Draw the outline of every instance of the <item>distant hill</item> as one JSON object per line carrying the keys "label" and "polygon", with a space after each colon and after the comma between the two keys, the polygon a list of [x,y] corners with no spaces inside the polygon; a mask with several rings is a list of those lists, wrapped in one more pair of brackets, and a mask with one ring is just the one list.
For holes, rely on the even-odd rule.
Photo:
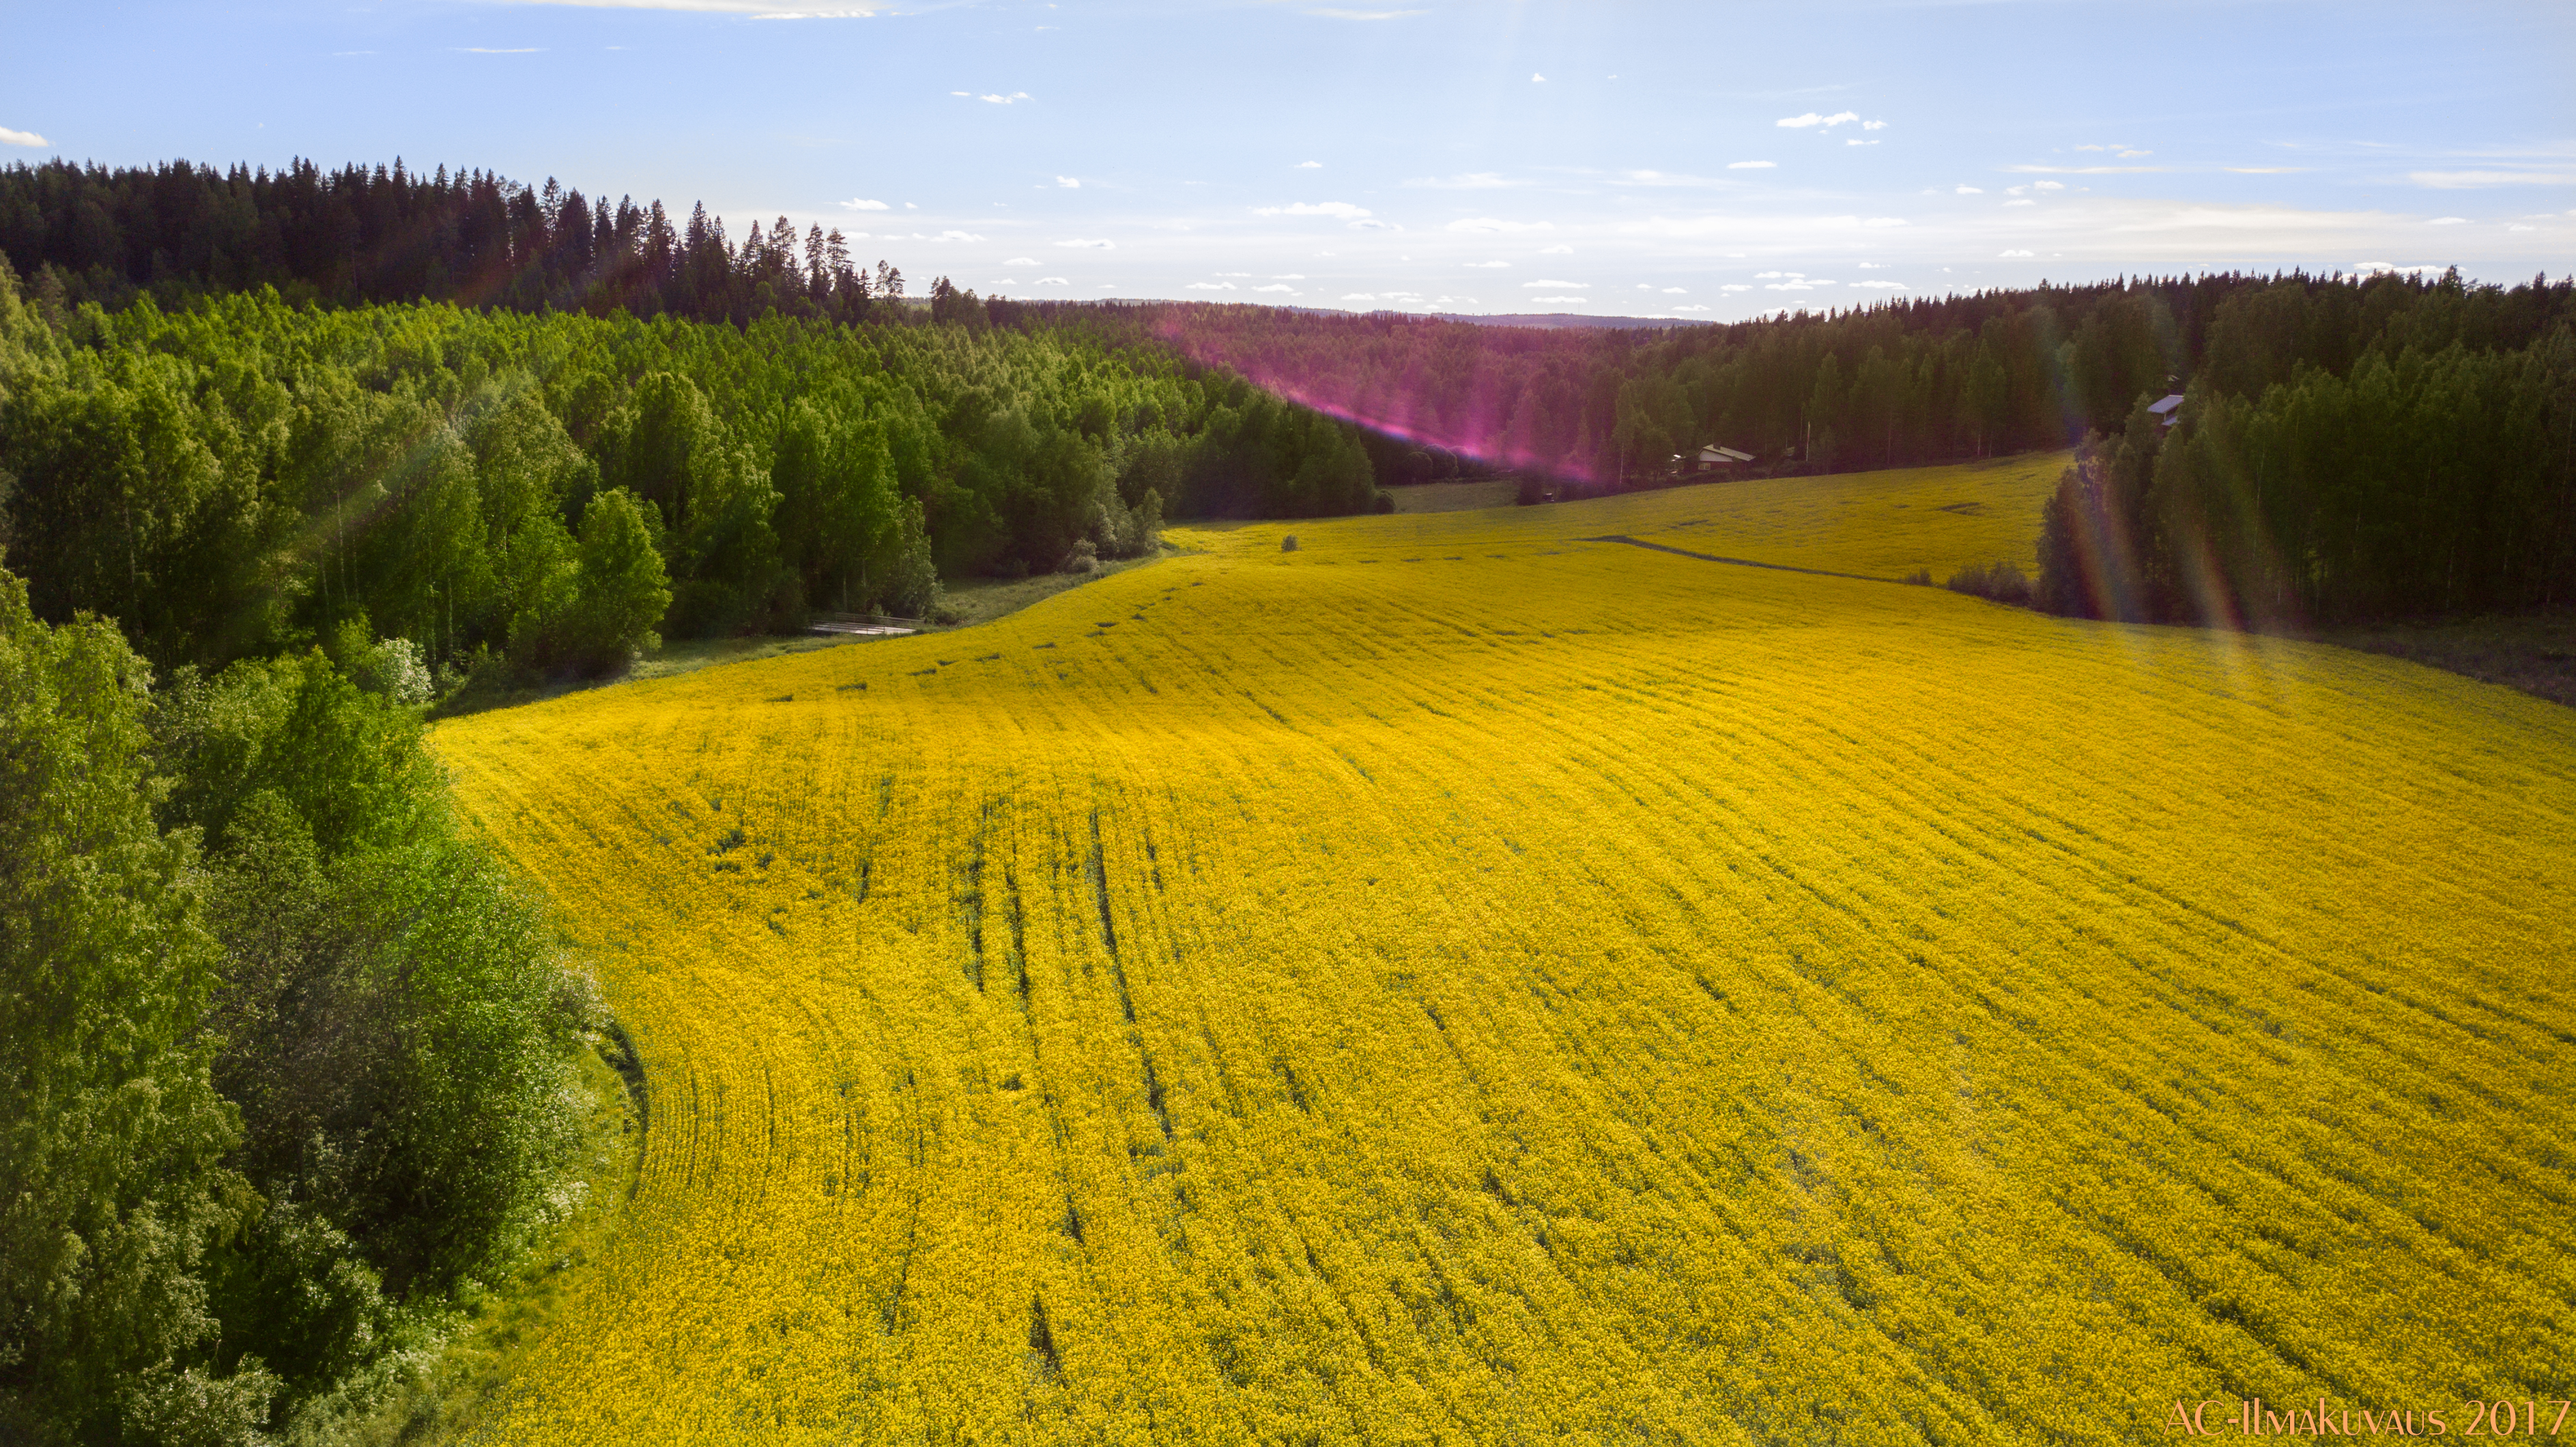
{"label": "distant hill", "polygon": [[1704,326],[1710,323],[1666,317],[1596,316],[1560,313],[1540,314],[1500,314],[1484,315],[1447,313],[1430,315],[1438,319],[1479,325],[1517,327],[1551,330],[1607,329],[1614,330],[1646,330]]}

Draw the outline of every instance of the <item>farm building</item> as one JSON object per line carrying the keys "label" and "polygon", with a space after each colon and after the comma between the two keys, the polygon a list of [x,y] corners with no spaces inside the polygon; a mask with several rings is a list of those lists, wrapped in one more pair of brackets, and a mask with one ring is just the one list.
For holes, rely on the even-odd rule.
{"label": "farm building", "polygon": [[2159,418],[2161,427],[2172,427],[2178,418],[2178,410],[2184,399],[2182,393],[2172,393],[2149,405],[2149,411]]}
{"label": "farm building", "polygon": [[1753,454],[1714,444],[1704,446],[1694,455],[1675,455],[1674,462],[1677,471],[1704,471],[1730,468],[1751,463],[1755,460]]}

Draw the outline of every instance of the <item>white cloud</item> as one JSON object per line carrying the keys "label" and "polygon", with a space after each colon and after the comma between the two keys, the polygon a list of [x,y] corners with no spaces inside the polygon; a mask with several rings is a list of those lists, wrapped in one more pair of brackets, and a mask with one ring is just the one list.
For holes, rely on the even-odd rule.
{"label": "white cloud", "polygon": [[1398,230],[1402,229],[1393,223],[1372,219],[1365,219],[1347,222],[1348,229],[1361,230]]}
{"label": "white cloud", "polygon": [[2086,175],[2154,173],[2168,171],[2168,167],[2122,166],[2086,166],[2072,167],[2037,165],[2012,165],[1999,168],[2009,173],[2024,174],[2082,174]]}
{"label": "white cloud", "polygon": [[1057,176],[1055,180],[1058,187],[1066,189],[1080,189],[1081,183],[1078,178],[1066,176]]}
{"label": "white cloud", "polygon": [[1368,11],[1334,8],[1320,8],[1306,12],[1317,17],[1362,21],[1382,21],[1428,13],[1421,9],[1406,10]]}
{"label": "white cloud", "polygon": [[1293,295],[1298,294],[1298,289],[1284,284],[1269,284],[1250,289],[1257,293],[1276,293]]}
{"label": "white cloud", "polygon": [[2239,174],[2262,175],[2289,174],[2302,172],[2309,168],[2284,166],[2273,166],[2269,167],[2227,167],[2221,168],[2230,173]]}
{"label": "white cloud", "polygon": [[1686,289],[1678,287],[1667,287],[1662,289],[1663,294],[1680,295],[1688,295]]}
{"label": "white cloud", "polygon": [[1637,283],[1635,289],[1649,291],[1653,291],[1654,289],[1651,283]]}
{"label": "white cloud", "polygon": [[1765,160],[1752,160],[1728,163],[1727,169],[1769,169],[1776,168],[1776,162]]}
{"label": "white cloud", "polygon": [[1784,118],[1774,122],[1779,128],[1827,128],[1861,120],[1856,112],[1846,111],[1829,116],[1811,111],[1799,116]]}
{"label": "white cloud", "polygon": [[1529,223],[1509,221],[1488,217],[1466,218],[1449,223],[1446,229],[1456,232],[1483,233],[1513,233],[1552,229],[1552,224],[1545,222]]}
{"label": "white cloud", "polygon": [[2003,204],[2008,207],[2023,207],[2034,206],[2038,204],[2035,200],[2025,197],[2007,201]]}
{"label": "white cloud", "polygon": [[1491,261],[1463,263],[1468,269],[1508,269],[1511,263],[1501,260],[1491,260]]}
{"label": "white cloud", "polygon": [[1322,162],[1310,160],[1296,164],[1296,169],[1322,169]]}
{"label": "white cloud", "polygon": [[1322,203],[1295,203],[1285,206],[1258,207],[1253,209],[1256,215],[1325,216],[1342,219],[1365,218],[1373,214],[1368,210],[1349,202],[1330,201]]}
{"label": "white cloud", "polygon": [[1035,266],[1040,264],[1033,258],[1022,257],[1009,259],[1003,264],[1009,266]]}
{"label": "white cloud", "polygon": [[2053,181],[2039,181],[2032,184],[2031,189],[2042,192],[2066,190],[2065,183]]}
{"label": "white cloud", "polygon": [[1764,280],[1784,278],[1794,279],[1803,277],[1803,273],[1774,270],[1755,274],[1755,280]]}
{"label": "white cloud", "polygon": [[2519,223],[2508,225],[2508,230],[2512,232],[2530,232],[2539,229],[2533,226]]}
{"label": "white cloud", "polygon": [[1378,298],[1373,294],[1367,293],[1352,293],[1344,295],[1341,299],[1347,301],[1374,301]]}
{"label": "white cloud", "polygon": [[1910,224],[1905,218],[1880,216],[1867,218],[1862,224],[1867,227],[1878,228],[1900,227]]}
{"label": "white cloud", "polygon": [[1846,140],[1846,146],[1874,146],[1882,143],[1877,139],[1861,139],[1855,138]]}
{"label": "white cloud", "polygon": [[1032,284],[1038,286],[1057,285],[1071,285],[1067,278],[1055,276],[1053,277],[1042,277]]}
{"label": "white cloud", "polygon": [[892,0],[804,0],[797,10],[781,12],[777,0],[524,0],[528,3],[568,4],[585,8],[634,8],[746,15],[756,18],[857,18],[891,8]]}
{"label": "white cloud", "polygon": [[1529,185],[1527,181],[1510,179],[1493,172],[1465,173],[1452,177],[1428,177],[1405,180],[1402,184],[1408,187],[1469,190],[1480,189],[1499,189]]}
{"label": "white cloud", "polygon": [[1291,274],[1274,274],[1272,280],[1285,281],[1306,280],[1304,274],[1289,273]]}
{"label": "white cloud", "polygon": [[1545,79],[1544,74],[1533,73],[1531,80],[1534,83],[1543,83]]}
{"label": "white cloud", "polygon": [[1536,288],[1587,289],[1592,284],[1579,281],[1551,280],[1541,279],[1521,284],[1525,289]]}
{"label": "white cloud", "polygon": [[1232,291],[1238,289],[1230,282],[1211,283],[1207,282],[1194,282],[1188,284],[1185,289],[1216,291]]}
{"label": "white cloud", "polygon": [[988,286],[995,287],[1014,286],[1018,284],[1015,278],[1004,278],[989,282]]}
{"label": "white cloud", "polygon": [[1019,101],[1033,99],[1027,92],[1015,92],[1008,94],[984,94],[974,97],[984,102],[1007,106]]}
{"label": "white cloud", "polygon": [[1890,290],[1907,289],[1904,284],[1881,280],[1868,280],[1848,284],[1857,288]]}
{"label": "white cloud", "polygon": [[1556,244],[1540,248],[1537,254],[1546,255],[1570,255],[1574,253],[1574,249],[1571,245],[1563,244]]}
{"label": "white cloud", "polygon": [[1873,269],[1891,269],[1889,264],[1862,261],[1857,264],[1858,269],[1868,270]]}
{"label": "white cloud", "polygon": [[1704,313],[1710,310],[1708,306],[1701,304],[1691,304],[1672,307],[1671,311],[1677,313]]}
{"label": "white cloud", "polygon": [[2561,185],[2576,184],[2576,173],[2560,172],[2469,170],[2465,171],[2421,171],[2409,173],[2408,179],[2418,185],[2441,189],[2465,189],[2515,185]]}
{"label": "white cloud", "polygon": [[882,211],[890,209],[887,204],[881,201],[863,198],[854,198],[837,203],[841,208],[856,211]]}
{"label": "white cloud", "polygon": [[1542,296],[1529,299],[1533,304],[1588,305],[1587,298],[1576,296]]}
{"label": "white cloud", "polygon": [[904,203],[905,209],[919,209],[917,203],[908,201]]}
{"label": "white cloud", "polygon": [[1721,291],[1731,293],[1749,291],[1752,287],[1745,284],[1726,284],[1721,287]]}
{"label": "white cloud", "polygon": [[1115,249],[1115,243],[1107,239],[1090,239],[1075,238],[1054,242],[1059,248]]}
{"label": "white cloud", "polygon": [[42,135],[29,131],[22,131],[0,126],[0,144],[24,147],[46,147],[51,145]]}
{"label": "white cloud", "polygon": [[986,237],[960,230],[946,230],[935,236],[921,239],[972,243],[985,241]]}
{"label": "white cloud", "polygon": [[1983,188],[1962,184],[1955,187],[1956,194],[1967,195],[1984,194]]}
{"label": "white cloud", "polygon": [[1863,129],[1867,131],[1875,131],[1887,128],[1888,123],[1883,120],[1871,120],[1863,123]]}
{"label": "white cloud", "polygon": [[1237,271],[1225,271],[1212,274],[1218,277],[1223,278],[1250,278],[1253,273]]}
{"label": "white cloud", "polygon": [[2462,224],[2468,224],[2468,218],[2451,216],[2432,219],[2428,224],[2439,226]]}
{"label": "white cloud", "polygon": [[1802,292],[1837,284],[1829,280],[1808,280],[1800,279],[1766,284],[1765,289],[1786,292]]}
{"label": "white cloud", "polygon": [[2027,249],[2008,249],[2000,253],[2001,258],[2030,258],[2036,253]]}

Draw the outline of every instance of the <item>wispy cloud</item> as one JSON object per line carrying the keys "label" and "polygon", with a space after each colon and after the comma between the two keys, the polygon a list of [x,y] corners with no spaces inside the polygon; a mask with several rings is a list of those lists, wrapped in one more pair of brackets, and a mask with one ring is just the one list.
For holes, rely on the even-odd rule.
{"label": "wispy cloud", "polygon": [[1106,250],[1115,248],[1115,242],[1107,239],[1088,239],[1076,238],[1057,241],[1054,245],[1064,248],[1077,248]]}
{"label": "wispy cloud", "polygon": [[1033,285],[1037,286],[1058,285],[1072,285],[1067,278],[1059,276],[1040,277]]}
{"label": "wispy cloud", "polygon": [[1704,304],[1690,304],[1673,307],[1669,309],[1676,313],[1705,313],[1712,309]]}
{"label": "wispy cloud", "polygon": [[1294,168],[1299,169],[1322,169],[1323,162],[1309,160],[1298,163]]}
{"label": "wispy cloud", "polygon": [[1726,169],[1769,169],[1776,168],[1776,162],[1765,160],[1750,160],[1729,163]]}
{"label": "wispy cloud", "polygon": [[1275,274],[1271,279],[1277,281],[1299,281],[1307,279],[1304,274],[1288,273],[1290,274]]}
{"label": "wispy cloud", "polygon": [[1545,288],[1570,289],[1589,289],[1592,284],[1587,282],[1562,280],[1539,279],[1523,283],[1524,289]]}
{"label": "wispy cloud", "polygon": [[782,10],[777,0],[512,0],[512,3],[569,5],[581,8],[628,8],[728,14],[761,19],[858,18],[892,8],[893,0],[805,0],[793,10]]}
{"label": "wispy cloud", "polygon": [[1547,222],[1517,222],[1488,217],[1464,218],[1448,223],[1446,229],[1455,232],[1496,234],[1515,233],[1553,229],[1552,224]]}
{"label": "wispy cloud", "polygon": [[2224,167],[2225,171],[2236,174],[2267,175],[2300,173],[2309,168],[2280,166],[2281,167]]}
{"label": "wispy cloud", "polygon": [[1233,291],[1238,289],[1230,282],[1191,282],[1184,289],[1211,291]]}
{"label": "wispy cloud", "polygon": [[1372,11],[1335,8],[1310,9],[1307,13],[1318,17],[1360,21],[1383,21],[1423,14],[1428,12],[1419,9]]}
{"label": "wispy cloud", "polygon": [[2035,253],[2030,249],[2007,249],[1998,254],[2003,258],[2031,258]]}
{"label": "wispy cloud", "polygon": [[1346,220],[1365,218],[1373,214],[1367,209],[1344,201],[1330,201],[1321,203],[1294,203],[1284,206],[1255,207],[1254,214],[1266,216],[1322,216]]}
{"label": "wispy cloud", "polygon": [[1962,184],[1955,187],[1956,194],[1965,195],[1973,195],[1984,194],[1983,188]]}
{"label": "wispy cloud", "polygon": [[1065,189],[1079,189],[1082,185],[1078,178],[1067,176],[1057,176],[1055,179],[1057,187]]}
{"label": "wispy cloud", "polygon": [[1529,299],[1534,304],[1573,305],[1588,305],[1588,299],[1580,296],[1542,296]]}
{"label": "wispy cloud", "polygon": [[1537,254],[1544,255],[1570,255],[1574,253],[1575,248],[1570,245],[1561,243],[1540,248]]}
{"label": "wispy cloud", "polygon": [[878,200],[856,197],[836,203],[842,208],[857,211],[884,211],[889,209],[888,204]]}
{"label": "wispy cloud", "polygon": [[494,55],[510,55],[539,53],[544,49],[540,47],[498,48],[494,47],[449,47],[459,53]]}
{"label": "wispy cloud", "polygon": [[0,144],[24,147],[47,147],[51,144],[41,135],[31,131],[23,131],[0,126]]}
{"label": "wispy cloud", "polygon": [[1035,258],[1022,257],[1009,259],[1003,264],[1009,266],[1035,266],[1039,264]]}
{"label": "wispy cloud", "polygon": [[1828,129],[1851,123],[1861,123],[1863,129],[1869,131],[1884,129],[1888,123],[1882,120],[1863,121],[1857,112],[1847,110],[1830,115],[1810,111],[1798,116],[1782,118],[1774,122],[1777,127],[1795,129]]}
{"label": "wispy cloud", "polygon": [[1494,172],[1478,172],[1449,177],[1430,177],[1410,179],[1401,183],[1408,187],[1461,190],[1505,189],[1529,185],[1528,181],[1509,178]]}
{"label": "wispy cloud", "polygon": [[2469,224],[2468,218],[2453,216],[2447,216],[2432,219],[2428,224],[2438,226]]}
{"label": "wispy cloud", "polygon": [[973,97],[983,102],[1007,106],[1021,101],[1034,99],[1029,93],[1023,91],[1006,94],[990,93],[978,95]]}
{"label": "wispy cloud", "polygon": [[1298,294],[1298,289],[1287,285],[1275,283],[1256,287],[1251,289],[1254,293],[1269,293],[1293,295]]}
{"label": "wispy cloud", "polygon": [[2415,184],[2440,189],[2466,189],[2521,185],[2576,185],[2576,173],[2564,172],[2469,170],[2465,171],[2421,171],[2409,173],[2408,179]]}
{"label": "wispy cloud", "polygon": [[1463,263],[1469,269],[1504,269],[1509,268],[1511,264],[1507,261],[1501,260]]}
{"label": "wispy cloud", "polygon": [[2004,172],[2020,174],[2077,174],[2081,175],[2150,173],[2168,171],[2170,167],[2158,166],[2060,166],[2029,164],[2002,166]]}

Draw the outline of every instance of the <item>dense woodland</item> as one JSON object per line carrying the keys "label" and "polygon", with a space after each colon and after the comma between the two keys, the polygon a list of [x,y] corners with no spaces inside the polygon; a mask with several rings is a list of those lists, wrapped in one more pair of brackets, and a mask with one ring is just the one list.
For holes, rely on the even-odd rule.
{"label": "dense woodland", "polygon": [[559,1184],[582,1141],[570,1054],[599,1023],[586,986],[565,968],[536,909],[450,814],[444,777],[420,745],[420,714],[397,697],[418,665],[405,651],[355,663],[377,690],[362,689],[321,653],[155,676],[108,619],[50,626],[32,616],[22,580],[0,570],[0,1441],[207,1444],[319,1439],[374,1410],[453,1331],[456,1309],[570,1203]]}
{"label": "dense woodland", "polygon": [[13,475],[8,548],[43,617],[61,622],[83,608],[114,615],[155,662],[211,665],[330,639],[350,624],[415,643],[441,671],[499,658],[530,672],[594,672],[616,666],[653,631],[701,636],[793,624],[811,609],[921,613],[935,606],[939,575],[1048,570],[1147,550],[1165,511],[1302,515],[1368,508],[1378,496],[1354,429],[1158,351],[1113,353],[1081,333],[938,324],[851,324],[771,317],[745,328],[680,320],[478,311],[435,302],[338,310],[289,306],[270,292],[209,298],[169,314],[144,295],[114,315],[86,308],[55,325],[0,278],[0,313],[15,317],[15,360],[0,359],[0,468]]}

